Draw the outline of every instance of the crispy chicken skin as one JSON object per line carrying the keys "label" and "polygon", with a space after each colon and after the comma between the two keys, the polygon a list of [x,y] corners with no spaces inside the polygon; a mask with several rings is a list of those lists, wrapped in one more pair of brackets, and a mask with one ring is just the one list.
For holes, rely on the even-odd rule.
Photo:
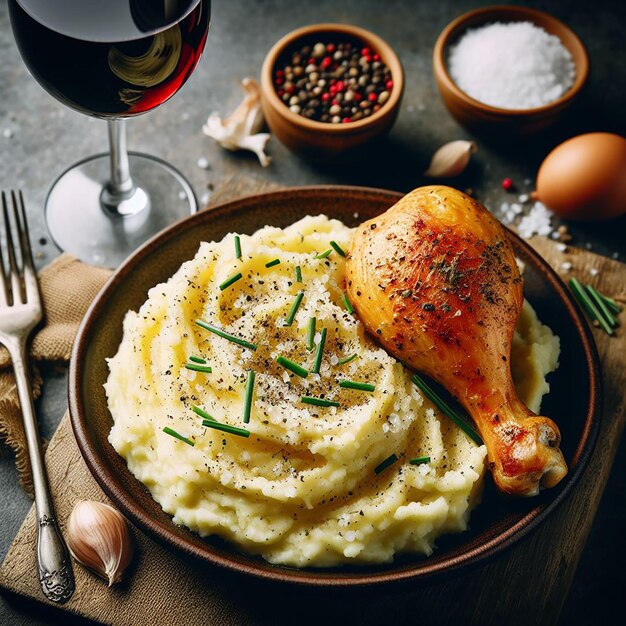
{"label": "crispy chicken skin", "polygon": [[362,224],[357,230],[347,260],[347,291],[353,305],[368,331],[393,355],[411,367],[426,374],[447,388],[467,410],[474,420],[488,449],[489,463],[496,485],[504,493],[516,495],[536,495],[540,488],[555,486],[567,473],[567,467],[559,447],[560,433],[555,423],[547,417],[536,416],[519,399],[513,384],[510,367],[511,342],[523,303],[523,282],[504,228],[480,203],[457,190],[443,186],[427,186],[414,190],[383,214]]}

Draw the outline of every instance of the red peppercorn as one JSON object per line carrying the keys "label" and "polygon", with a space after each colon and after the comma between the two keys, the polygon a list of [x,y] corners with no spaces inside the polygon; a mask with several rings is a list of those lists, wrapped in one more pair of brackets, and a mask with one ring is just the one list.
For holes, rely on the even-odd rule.
{"label": "red peppercorn", "polygon": [[339,105],[339,101],[337,99],[333,99],[331,102],[331,105]]}
{"label": "red peppercorn", "polygon": [[501,184],[503,189],[507,191],[508,191],[512,189],[514,185],[513,180],[510,178],[504,178]]}
{"label": "red peppercorn", "polygon": [[323,102],[327,102],[329,100],[330,96],[330,94],[326,92],[321,95],[321,98]]}
{"label": "red peppercorn", "polygon": [[327,52],[332,53],[335,51],[335,45],[331,43],[329,43],[326,47]]}
{"label": "red peppercorn", "polygon": [[371,55],[371,51],[368,47],[364,47],[363,49],[362,47],[361,54],[363,56],[369,56]]}
{"label": "red peppercorn", "polygon": [[314,57],[310,57],[308,60],[308,65],[315,65],[316,63],[316,59]]}
{"label": "red peppercorn", "polygon": [[373,111],[376,112],[379,110],[380,110],[381,106],[380,104],[376,104],[375,106],[374,104]]}
{"label": "red peppercorn", "polygon": [[276,77],[280,78],[284,77],[284,71],[280,69],[276,71]]}
{"label": "red peppercorn", "polygon": [[387,87],[385,88],[389,90],[392,89],[394,84],[392,79],[391,81],[391,79],[387,81],[385,86]]}
{"label": "red peppercorn", "polygon": [[284,78],[280,77],[277,77],[275,80],[275,85],[279,86],[283,84],[284,82]]}
{"label": "red peppercorn", "polygon": [[377,62],[380,61],[381,58],[379,54],[375,53],[373,56],[373,60]]}
{"label": "red peppercorn", "polygon": [[295,90],[295,86],[293,84],[286,88],[286,91],[291,94],[293,94]]}
{"label": "red peppercorn", "polygon": [[360,102],[362,100],[362,96],[360,93],[356,92],[354,92],[354,99],[356,102]]}
{"label": "red peppercorn", "polygon": [[344,82],[341,80],[339,80],[336,84],[337,91],[343,91],[345,87]]}
{"label": "red peppercorn", "polygon": [[320,64],[323,69],[326,69],[331,65],[332,61],[331,57],[327,57],[329,56],[323,58]]}
{"label": "red peppercorn", "polygon": [[280,98],[281,97],[285,94],[285,90],[281,88],[277,90],[277,94]]}
{"label": "red peppercorn", "polygon": [[351,118],[347,117],[345,117],[344,119],[343,117],[342,123],[349,123],[351,122]]}
{"label": "red peppercorn", "polygon": [[378,96],[375,92],[371,92],[368,96],[368,100],[372,102],[376,102],[378,98]]}

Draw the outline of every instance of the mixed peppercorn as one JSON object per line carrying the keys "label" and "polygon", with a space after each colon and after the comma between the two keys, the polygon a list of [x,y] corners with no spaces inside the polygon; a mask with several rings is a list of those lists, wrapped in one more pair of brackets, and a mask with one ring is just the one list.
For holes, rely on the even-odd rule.
{"label": "mixed peppercorn", "polygon": [[350,123],[366,118],[380,109],[389,99],[393,86],[391,72],[381,59],[380,55],[360,41],[355,39],[341,42],[315,43],[311,45],[303,43],[282,55],[275,67],[273,79],[276,93],[292,112],[312,120],[328,123]]}

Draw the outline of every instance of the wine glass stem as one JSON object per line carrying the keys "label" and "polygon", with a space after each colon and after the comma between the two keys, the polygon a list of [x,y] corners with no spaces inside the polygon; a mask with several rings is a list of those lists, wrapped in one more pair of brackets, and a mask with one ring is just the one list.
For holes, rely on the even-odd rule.
{"label": "wine glass stem", "polygon": [[127,148],[126,127],[126,123],[124,119],[112,119],[107,121],[109,136],[111,175],[108,185],[111,195],[126,196],[133,191],[134,186],[130,174]]}
{"label": "wine glass stem", "polygon": [[107,121],[108,127],[110,150],[110,177],[103,190],[101,197],[101,202],[104,208],[115,216],[126,216],[133,215],[147,208],[148,204],[147,197],[144,191],[136,187],[131,177],[130,172],[126,136],[126,125],[124,119],[111,119]]}

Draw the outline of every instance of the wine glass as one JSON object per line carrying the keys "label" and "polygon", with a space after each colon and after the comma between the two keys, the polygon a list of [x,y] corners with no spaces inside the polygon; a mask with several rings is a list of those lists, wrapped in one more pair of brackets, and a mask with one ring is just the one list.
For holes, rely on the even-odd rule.
{"label": "wine glass", "polygon": [[114,268],[139,245],[170,223],[197,210],[197,202],[191,186],[176,168],[156,157],[127,151],[125,119],[149,111],[167,100],[180,89],[197,65],[205,45],[210,19],[210,0],[9,0],[10,19],[20,53],[31,73],[43,88],[64,104],[83,113],[108,120],[110,152],[89,157],[72,166],[59,176],[48,193],[45,209],[46,221],[52,238],[58,246],[84,261]]}

